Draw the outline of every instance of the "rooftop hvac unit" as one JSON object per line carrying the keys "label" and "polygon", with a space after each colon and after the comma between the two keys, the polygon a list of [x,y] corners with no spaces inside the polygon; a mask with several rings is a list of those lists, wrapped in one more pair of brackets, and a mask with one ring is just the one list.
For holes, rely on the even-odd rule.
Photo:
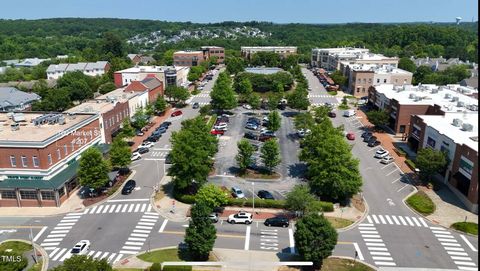
{"label": "rooftop hvac unit", "polygon": [[14,122],[22,122],[26,120],[25,115],[22,113],[15,113],[12,118]]}
{"label": "rooftop hvac unit", "polygon": [[464,107],[465,105],[466,104],[462,101],[458,101],[457,103],[457,107]]}
{"label": "rooftop hvac unit", "polygon": [[473,131],[473,125],[472,125],[468,123],[463,123],[462,128],[463,131],[469,132]]}
{"label": "rooftop hvac unit", "polygon": [[472,104],[471,105],[467,105],[467,109],[471,110],[472,111],[478,111],[478,105]]}
{"label": "rooftop hvac unit", "polygon": [[431,93],[434,94],[438,93],[438,89],[433,89],[432,88]]}
{"label": "rooftop hvac unit", "polygon": [[64,116],[63,115],[59,115],[58,120],[58,124],[63,125],[66,123],[66,120]]}
{"label": "rooftop hvac unit", "polygon": [[455,102],[459,101],[459,97],[457,96],[452,97],[452,100],[450,101]]}
{"label": "rooftop hvac unit", "polygon": [[446,93],[444,98],[447,99],[449,99],[453,96],[449,93]]}
{"label": "rooftop hvac unit", "polygon": [[413,93],[410,93],[409,96],[410,99],[415,99],[416,97],[417,96]]}
{"label": "rooftop hvac unit", "polygon": [[422,99],[422,97],[418,96],[416,96],[414,100],[415,102],[423,100]]}
{"label": "rooftop hvac unit", "polygon": [[11,124],[11,129],[12,131],[16,131],[19,130],[19,126],[20,127],[18,123],[14,122],[16,123]]}
{"label": "rooftop hvac unit", "polygon": [[462,124],[463,123],[461,119],[456,118],[454,119],[453,120],[452,125],[456,127],[460,127]]}
{"label": "rooftop hvac unit", "polygon": [[12,119],[14,114],[13,112],[9,112],[6,114],[9,119]]}

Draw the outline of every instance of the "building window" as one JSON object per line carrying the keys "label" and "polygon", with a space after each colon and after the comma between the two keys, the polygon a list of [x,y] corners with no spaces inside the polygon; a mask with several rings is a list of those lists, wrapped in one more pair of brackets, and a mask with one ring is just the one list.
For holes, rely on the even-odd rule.
{"label": "building window", "polygon": [[16,157],[12,155],[11,154],[10,159],[11,165],[12,167],[16,167]]}
{"label": "building window", "polygon": [[399,82],[398,81],[398,79],[395,79],[395,83]]}
{"label": "building window", "polygon": [[372,83],[372,79],[370,77],[368,80],[368,83],[372,84],[370,83]]}
{"label": "building window", "polygon": [[68,148],[66,144],[64,144],[64,153],[66,157],[68,154]]}
{"label": "building window", "polygon": [[58,193],[60,198],[65,194],[64,187],[63,185],[62,187],[58,189]]}
{"label": "building window", "polygon": [[362,88],[362,92],[365,93],[365,88]]}
{"label": "building window", "polygon": [[380,79],[377,79],[377,83],[380,83]]}
{"label": "building window", "polygon": [[28,163],[27,158],[26,156],[21,156],[22,166],[24,167],[28,167]]}
{"label": "building window", "polygon": [[120,117],[119,119],[119,114],[116,114],[116,121],[118,124]]}
{"label": "building window", "polygon": [[33,156],[32,158],[33,162],[33,166],[35,167],[39,167],[39,161],[37,156]]}
{"label": "building window", "polygon": [[74,144],[75,146],[74,142],[71,142],[71,152],[73,153],[75,149]]}
{"label": "building window", "polygon": [[383,79],[385,80],[382,82],[387,83],[387,79]]}
{"label": "building window", "polygon": [[399,131],[400,133],[404,133],[406,128],[406,126],[404,125],[400,125]]}
{"label": "building window", "polygon": [[435,148],[435,144],[436,144],[435,140],[430,137],[427,138],[427,144],[426,142],[427,146],[428,146],[432,148]]}
{"label": "building window", "polygon": [[474,167],[473,163],[464,157],[462,156],[459,163],[459,171],[465,176],[470,179],[472,178],[473,168]]}
{"label": "building window", "polygon": [[53,191],[41,191],[41,196],[42,200],[55,200],[55,195]]}
{"label": "building window", "polygon": [[364,77],[363,81],[364,85],[366,83],[366,79]]}
{"label": "building window", "polygon": [[0,192],[1,198],[2,199],[16,199],[16,195],[15,191],[7,190],[5,190]]}
{"label": "building window", "polygon": [[37,192],[35,191],[20,191],[21,200],[22,199],[37,199]]}
{"label": "building window", "polygon": [[358,82],[359,83],[361,83],[361,79],[359,77]]}
{"label": "building window", "polygon": [[61,154],[60,149],[57,149],[57,159],[60,160],[61,160]]}
{"label": "building window", "polygon": [[52,160],[52,155],[49,153],[47,157],[48,159],[48,164],[51,165],[52,165],[53,161]]}

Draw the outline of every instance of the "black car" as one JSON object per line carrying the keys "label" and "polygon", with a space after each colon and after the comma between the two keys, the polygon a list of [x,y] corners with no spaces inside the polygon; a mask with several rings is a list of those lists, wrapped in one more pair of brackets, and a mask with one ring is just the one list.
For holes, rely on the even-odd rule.
{"label": "black car", "polygon": [[146,141],[153,142],[157,142],[159,140],[160,136],[150,135],[152,136],[149,136],[146,140]]}
{"label": "black car", "polygon": [[261,124],[261,120],[257,118],[253,117],[249,117],[247,120],[247,123],[256,123],[254,124],[259,125]]}
{"label": "black car", "polygon": [[128,180],[122,189],[121,193],[124,195],[130,194],[133,190],[135,188],[136,184],[135,180],[129,180],[129,182]]}
{"label": "black car", "polygon": [[118,170],[118,174],[122,176],[124,176],[130,173],[130,169],[127,167],[124,167],[116,169]]}
{"label": "black car", "polygon": [[268,226],[272,226],[287,227],[289,226],[289,221],[287,218],[283,217],[272,217],[274,218],[269,218],[265,220],[264,225]]}
{"label": "black car", "polygon": [[281,110],[285,110],[286,108],[286,104],[284,103],[279,103],[277,106],[278,109]]}
{"label": "black car", "polygon": [[259,190],[257,194],[259,198],[264,199],[274,200],[274,198],[272,194],[268,191],[264,190]]}
{"label": "black car", "polygon": [[168,128],[171,124],[171,122],[167,121],[163,122],[159,127],[167,127]]}
{"label": "black car", "polygon": [[165,133],[167,131],[167,127],[159,127],[154,131],[160,133],[161,134]]}
{"label": "black car", "polygon": [[363,141],[366,142],[375,141],[377,138],[375,136],[371,135],[369,137],[367,134],[366,138],[365,136]]}
{"label": "black car", "polygon": [[374,135],[370,132],[365,132],[363,133],[362,133],[361,137],[364,138],[373,136]]}
{"label": "black car", "polygon": [[257,140],[257,138],[258,138],[256,134],[252,132],[246,132],[244,135],[245,138],[250,139]]}
{"label": "black car", "polygon": [[218,117],[217,116],[217,121],[228,123],[229,123],[229,117],[227,115],[223,115]]}
{"label": "black car", "polygon": [[372,140],[374,141],[369,141],[367,145],[367,146],[371,147],[375,147],[381,144],[381,142],[377,140]]}
{"label": "black car", "polygon": [[130,146],[132,146],[136,143],[132,141],[128,141],[127,144]]}
{"label": "black car", "polygon": [[193,103],[192,108],[193,109],[198,109],[199,108],[199,104],[200,103],[197,102]]}
{"label": "black car", "polygon": [[137,152],[141,154],[143,154],[149,152],[149,150],[150,149],[141,147],[139,148],[134,152]]}
{"label": "black car", "polygon": [[335,118],[336,117],[336,113],[334,112],[329,112],[328,115],[330,118]]}
{"label": "black car", "polygon": [[170,153],[168,153],[165,158],[165,164],[172,164],[171,157]]}

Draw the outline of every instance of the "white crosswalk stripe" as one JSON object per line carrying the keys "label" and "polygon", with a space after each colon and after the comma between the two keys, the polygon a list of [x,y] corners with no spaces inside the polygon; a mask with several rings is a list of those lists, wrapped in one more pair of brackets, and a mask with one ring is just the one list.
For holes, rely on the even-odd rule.
{"label": "white crosswalk stripe", "polygon": [[44,249],[48,250],[52,250],[52,256],[59,251],[54,249],[60,245],[61,241],[65,238],[68,233],[81,217],[85,213],[68,213],[58,223],[43,240],[40,244]]}
{"label": "white crosswalk stripe", "polygon": [[468,254],[465,250],[452,234],[452,233],[443,228],[439,227],[430,227],[431,230],[443,247],[457,266],[459,270],[478,270],[475,262],[470,258]]}
{"label": "white crosswalk stripe", "polygon": [[[127,203],[123,204],[124,203],[120,203],[118,204],[107,204],[93,207],[85,210],[84,214],[93,214],[116,213],[138,213],[136,212],[144,213],[149,207],[151,211],[151,207],[150,204],[146,203],[137,203],[131,204]],[[61,223],[63,224],[59,224],[59,226],[71,226],[70,223]]]}
{"label": "white crosswalk stripe", "polygon": [[[377,224],[380,220],[386,223],[384,219],[381,215],[377,216],[373,215],[371,216],[373,217],[367,216],[367,220],[371,223],[365,223],[359,224],[359,230],[361,235],[374,262],[378,266],[397,266],[390,254],[385,244],[378,233],[373,223],[374,220]],[[387,220],[391,222],[390,218],[386,216]]]}
{"label": "white crosswalk stripe", "polygon": [[367,220],[373,224],[377,224],[407,226],[425,227],[428,228],[428,225],[423,218],[415,217],[402,216],[388,215],[378,215],[372,214],[367,216]]}
{"label": "white crosswalk stripe", "polygon": [[[122,258],[123,254],[111,253],[113,252],[98,251],[90,250],[86,255],[93,258],[98,259],[105,259],[108,263],[112,264],[118,261]],[[55,261],[62,262],[71,257],[72,257],[72,255],[69,249],[65,248],[56,248],[48,255],[51,261]]]}
{"label": "white crosswalk stripe", "polygon": [[[149,211],[143,213],[143,215],[140,220],[137,224],[125,243],[124,244],[120,253],[123,254],[135,254],[139,252],[157,221],[158,221],[159,217],[158,213],[154,213]],[[146,204],[140,208],[144,211],[147,207]],[[147,209],[151,211],[151,208]]]}

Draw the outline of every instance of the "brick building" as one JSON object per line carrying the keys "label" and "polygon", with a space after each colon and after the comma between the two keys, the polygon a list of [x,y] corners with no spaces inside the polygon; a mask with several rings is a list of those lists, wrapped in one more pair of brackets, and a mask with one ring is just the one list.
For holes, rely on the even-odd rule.
{"label": "brick building", "polygon": [[217,64],[223,64],[225,60],[225,51],[223,47],[213,46],[202,46],[201,48],[205,60],[209,59],[213,57],[217,57]]}
{"label": "brick building", "polygon": [[134,81],[140,81],[144,79],[149,75],[153,75],[160,80],[165,88],[172,85],[181,86],[185,86],[188,82],[187,78],[189,71],[189,67],[171,66],[138,66],[119,71],[114,72],[114,82],[117,87],[121,87],[129,84]]}
{"label": "brick building", "polygon": [[253,47],[243,46],[241,48],[241,56],[247,59],[250,59],[252,55],[258,52],[272,52],[277,54],[281,56],[282,57],[286,57],[289,55],[293,55],[297,54],[297,47],[293,46],[257,46]]}
{"label": "brick building", "polygon": [[173,62],[174,66],[185,66],[190,67],[194,66],[198,66],[203,62],[207,60],[205,59],[204,58],[204,52],[202,51],[175,51],[173,55]]}
{"label": "brick building", "polygon": [[11,116],[6,113],[0,113],[0,121],[3,127],[0,136],[0,207],[15,207],[60,206],[69,196],[78,183],[75,177],[78,166],[78,160],[83,152],[88,148],[97,144],[101,141],[99,115],[94,113],[88,114],[68,114],[64,113],[48,114],[36,112],[24,112]]}

